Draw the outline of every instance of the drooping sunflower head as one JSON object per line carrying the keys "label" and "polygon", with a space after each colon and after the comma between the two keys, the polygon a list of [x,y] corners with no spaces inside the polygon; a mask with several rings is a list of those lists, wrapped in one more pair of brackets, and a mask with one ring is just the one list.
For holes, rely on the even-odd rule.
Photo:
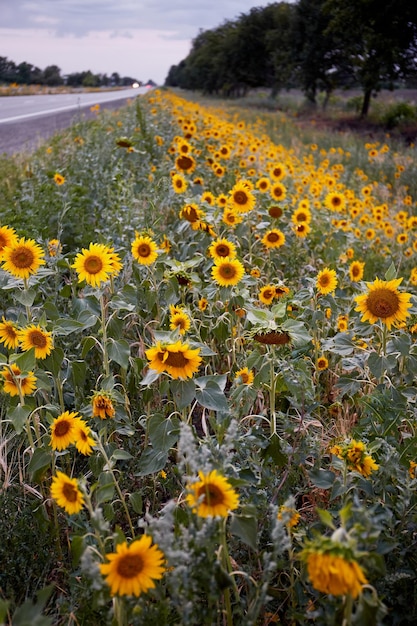
{"label": "drooping sunflower head", "polygon": [[238,259],[229,257],[223,258],[220,257],[215,259],[215,263],[212,269],[212,278],[221,286],[233,286],[238,284],[244,276],[245,272],[243,264]]}
{"label": "drooping sunflower head", "polygon": [[356,297],[355,300],[357,304],[355,311],[359,311],[362,315],[361,321],[367,321],[374,323],[380,320],[387,326],[389,331],[393,324],[402,324],[411,313],[407,310],[412,306],[410,293],[400,292],[398,288],[403,279],[401,278],[388,281],[384,281],[377,278],[373,283],[367,283],[368,293]]}
{"label": "drooping sunflower head", "polygon": [[27,327],[18,331],[18,338],[20,346],[23,351],[27,351],[34,348],[35,358],[44,359],[51,354],[53,347],[52,333],[44,330],[38,325],[32,324]]}
{"label": "drooping sunflower head", "polygon": [[0,372],[0,375],[3,380],[3,391],[11,396],[24,396],[32,394],[36,388],[36,378],[32,372],[28,372],[23,375],[19,367],[14,363],[3,367]]}
{"label": "drooping sunflower head", "polygon": [[24,237],[14,241],[11,245],[3,248],[1,254],[3,265],[3,269],[18,278],[24,279],[28,279],[31,275],[36,273],[41,265],[45,264],[43,249],[31,239],[25,239]]}
{"label": "drooping sunflower head", "polygon": [[85,281],[93,287],[100,287],[102,283],[106,282],[114,272],[113,264],[111,253],[109,248],[101,244],[90,243],[89,248],[83,250],[76,255],[74,262],[71,266],[77,271],[79,282]]}
{"label": "drooping sunflower head", "polygon": [[316,287],[320,294],[325,295],[329,294],[335,291],[338,282],[337,278],[336,271],[332,269],[326,268],[322,269],[317,276],[316,283]]}
{"label": "drooping sunflower head", "polygon": [[158,248],[156,243],[148,236],[137,233],[135,239],[132,243],[131,248],[132,254],[138,263],[142,265],[150,265],[155,262],[158,256]]}
{"label": "drooping sunflower head", "polygon": [[334,547],[329,546],[327,550],[320,548],[303,549],[302,558],[306,561],[308,576],[313,587],[320,592],[335,596],[348,595],[355,599],[361,593],[363,585],[368,582],[362,569],[354,557],[351,550],[335,543]]}
{"label": "drooping sunflower head", "polygon": [[84,503],[84,496],[80,489],[76,478],[71,478],[62,472],[57,471],[56,476],[53,477],[50,492],[52,497],[58,505],[65,509],[68,514],[75,514],[81,511]]}
{"label": "drooping sunflower head", "polygon": [[111,595],[128,596],[132,595],[137,597],[151,589],[155,588],[155,581],[161,579],[165,571],[164,555],[157,544],[152,545],[152,538],[147,535],[142,535],[140,539],[132,542],[129,547],[126,542],[119,543],[116,547],[116,552],[106,554],[107,562],[100,565],[100,571],[110,588]]}
{"label": "drooping sunflower head", "polygon": [[19,343],[19,339],[18,334],[19,330],[17,326],[14,322],[10,320],[6,320],[3,315],[0,325],[0,342],[4,344],[6,348],[10,349],[14,349],[18,347]]}
{"label": "drooping sunflower head", "polygon": [[203,211],[194,203],[189,203],[184,206],[179,213],[179,217],[186,220],[192,224],[204,219],[205,215],[204,211]]}
{"label": "drooping sunflower head", "polygon": [[188,484],[188,492],[186,498],[187,503],[198,516],[203,517],[227,517],[231,511],[235,510],[239,505],[239,497],[227,479],[215,470],[213,470],[207,474],[199,471],[199,481]]}
{"label": "drooping sunflower head", "polygon": [[235,244],[226,239],[222,238],[216,240],[212,242],[208,249],[210,256],[215,259],[218,258],[224,258],[228,257],[231,258],[235,258],[236,254],[236,248]]}
{"label": "drooping sunflower head", "polygon": [[110,393],[105,391],[97,391],[93,393],[92,402],[92,416],[102,418],[100,419],[113,418],[115,415],[115,409],[113,403],[113,399]]}

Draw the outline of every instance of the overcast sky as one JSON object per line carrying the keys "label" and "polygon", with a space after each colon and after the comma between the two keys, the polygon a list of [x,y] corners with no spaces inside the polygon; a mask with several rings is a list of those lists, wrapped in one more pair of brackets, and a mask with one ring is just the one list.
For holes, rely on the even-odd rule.
{"label": "overcast sky", "polygon": [[145,81],[151,79],[162,85],[171,66],[177,64],[189,54],[191,41],[201,29],[205,30],[217,27],[226,20],[234,20],[254,7],[265,7],[273,0],[46,0],[0,0],[0,55],[18,64],[25,61],[43,69],[49,65],[59,65],[62,75],[89,70],[110,75],[114,72]]}

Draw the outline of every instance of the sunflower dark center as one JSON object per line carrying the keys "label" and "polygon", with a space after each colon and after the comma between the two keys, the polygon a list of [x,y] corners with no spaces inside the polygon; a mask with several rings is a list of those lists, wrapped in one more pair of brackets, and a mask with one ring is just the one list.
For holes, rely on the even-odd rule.
{"label": "sunflower dark center", "polygon": [[206,505],[210,506],[214,506],[224,503],[224,496],[222,491],[215,485],[210,485],[203,485],[198,489],[197,494],[198,498],[203,497],[203,501]]}
{"label": "sunflower dark center", "polygon": [[99,273],[102,269],[103,267],[103,263],[100,257],[95,255],[91,255],[86,258],[84,265],[85,270],[90,274],[95,274]]}
{"label": "sunflower dark center", "polygon": [[228,246],[224,244],[219,244],[215,249],[217,256],[225,257],[229,256],[230,252],[230,250]]}
{"label": "sunflower dark center", "polygon": [[68,421],[64,420],[63,420],[56,425],[54,433],[56,437],[64,437],[70,431],[71,427],[70,423]]}
{"label": "sunflower dark center", "polygon": [[333,206],[339,206],[341,203],[341,199],[339,197],[335,196],[334,198],[333,196],[331,203],[332,201]]}
{"label": "sunflower dark center", "polygon": [[272,299],[274,297],[275,293],[271,289],[267,289],[263,291],[263,294],[264,298],[268,299]]}
{"label": "sunflower dark center", "polygon": [[327,287],[330,283],[330,276],[326,274],[324,274],[324,275],[320,277],[319,283],[321,287]]}
{"label": "sunflower dark center", "polygon": [[274,206],[269,208],[269,213],[271,217],[277,218],[281,217],[282,213],[282,209],[279,207],[274,207]]}
{"label": "sunflower dark center", "polygon": [[236,191],[233,196],[234,201],[238,204],[241,205],[245,205],[248,201],[248,197],[246,193],[244,191],[240,190],[241,191]]}
{"label": "sunflower dark center", "polygon": [[121,578],[133,578],[139,574],[143,569],[144,564],[142,558],[136,554],[135,555],[125,554],[119,561],[117,565],[117,572]]}
{"label": "sunflower dark center", "polygon": [[143,257],[147,257],[151,254],[151,250],[149,245],[147,243],[143,243],[139,245],[137,249],[138,256]]}
{"label": "sunflower dark center", "polygon": [[247,383],[249,381],[249,377],[248,373],[244,372],[240,374],[241,378],[243,383]]}
{"label": "sunflower dark center", "polygon": [[283,191],[281,187],[275,187],[273,192],[275,197],[279,197],[283,195]]}
{"label": "sunflower dark center", "polygon": [[307,215],[303,212],[299,212],[296,218],[298,222],[306,222],[307,220]]}
{"label": "sunflower dark center", "polygon": [[355,277],[359,275],[360,273],[360,267],[356,265],[353,265],[352,268],[352,275]]}
{"label": "sunflower dark center", "polygon": [[397,294],[393,291],[384,288],[380,288],[373,291],[368,295],[366,303],[367,307],[371,314],[379,318],[387,318],[398,313],[399,309],[399,299]]}
{"label": "sunflower dark center", "polygon": [[272,232],[268,234],[267,237],[268,242],[273,243],[277,243],[275,242],[279,241],[279,236],[277,233],[273,232]]}
{"label": "sunflower dark center", "polygon": [[178,368],[181,368],[185,366],[189,363],[189,360],[185,357],[183,352],[169,352],[167,357],[164,361],[166,365]]}
{"label": "sunflower dark center", "polygon": [[66,500],[70,502],[77,502],[78,492],[77,488],[73,485],[69,483],[65,483],[63,486],[62,490]]}
{"label": "sunflower dark center", "polygon": [[234,266],[230,264],[223,264],[219,269],[219,273],[222,278],[229,279],[234,278],[236,275],[236,270]]}
{"label": "sunflower dark center", "polygon": [[30,268],[34,260],[34,255],[32,251],[28,248],[24,246],[20,246],[15,249],[11,255],[11,261],[14,266],[18,268],[23,269]]}
{"label": "sunflower dark center", "polygon": [[44,334],[41,332],[37,330],[32,330],[34,331],[31,331],[28,338],[32,346],[39,348],[45,348],[47,345],[47,340]]}
{"label": "sunflower dark center", "polygon": [[187,170],[192,168],[193,164],[193,160],[190,157],[183,155],[179,157],[178,156],[177,163],[178,168],[184,171],[188,171]]}

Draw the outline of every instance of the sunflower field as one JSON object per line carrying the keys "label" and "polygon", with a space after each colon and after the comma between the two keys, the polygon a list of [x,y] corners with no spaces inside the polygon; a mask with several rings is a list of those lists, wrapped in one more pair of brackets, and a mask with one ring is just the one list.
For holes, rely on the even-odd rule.
{"label": "sunflower field", "polygon": [[298,126],[290,116],[192,100],[185,94],[157,88],[117,112],[98,112],[94,121],[78,123],[29,156],[20,156],[13,166],[3,157],[0,193],[0,461],[2,522],[0,532],[0,623],[14,625],[168,625],[189,626],[404,625],[417,623],[417,381],[417,161],[415,147],[397,143],[389,136],[367,142],[348,133],[324,133],[313,124]]}

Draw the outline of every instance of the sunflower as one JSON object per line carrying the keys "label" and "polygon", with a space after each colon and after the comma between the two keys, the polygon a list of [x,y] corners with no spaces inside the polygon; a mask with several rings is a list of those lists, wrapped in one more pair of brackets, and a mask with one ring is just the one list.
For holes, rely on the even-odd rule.
{"label": "sunflower", "polygon": [[91,430],[88,425],[86,425],[84,421],[78,418],[76,426],[76,433],[74,442],[77,450],[82,454],[86,456],[90,455],[92,453],[92,449],[96,444],[94,439],[90,436]]}
{"label": "sunflower", "polygon": [[198,222],[204,218],[205,214],[197,205],[193,203],[189,203],[184,206],[179,213],[179,217],[186,220],[192,224]]}
{"label": "sunflower", "polygon": [[208,305],[208,302],[206,298],[202,297],[203,298],[200,298],[198,302],[198,306],[199,310],[203,312],[207,309]]}
{"label": "sunflower", "polygon": [[212,206],[215,205],[215,197],[213,193],[209,191],[206,191],[202,193],[201,198],[201,202],[203,202]]}
{"label": "sunflower", "polygon": [[334,292],[337,286],[337,278],[336,271],[326,267],[322,270],[321,270],[317,276],[316,283],[316,287],[321,295],[325,295]]}
{"label": "sunflower", "polygon": [[79,282],[85,281],[93,287],[100,287],[101,283],[107,281],[113,272],[112,259],[108,248],[100,244],[90,243],[89,248],[83,248],[81,252],[76,255],[74,262],[71,266],[77,271]]}
{"label": "sunflower", "polygon": [[18,334],[19,330],[15,323],[9,320],[6,320],[3,315],[0,325],[0,342],[4,344],[6,348],[11,349],[16,349],[19,343]]}
{"label": "sunflower", "polygon": [[112,268],[111,272],[111,276],[114,277],[118,275],[122,269],[123,267],[119,254],[114,251],[114,248],[108,247],[107,251],[109,255],[111,267]]}
{"label": "sunflower", "polygon": [[277,248],[282,246],[285,242],[285,236],[283,232],[278,229],[272,229],[267,231],[261,240],[264,245],[268,248]]}
{"label": "sunflower", "polygon": [[20,346],[23,351],[27,351],[34,348],[35,358],[44,359],[51,353],[53,348],[52,333],[44,330],[38,325],[31,324],[27,327],[19,331],[18,332],[18,338]]}
{"label": "sunflower", "polygon": [[16,364],[12,363],[12,364],[5,366],[1,369],[0,374],[3,379],[3,391],[11,396],[23,396],[32,394],[36,387],[36,378],[33,374],[33,372],[27,372],[23,377],[21,370]]}
{"label": "sunflower", "polygon": [[300,223],[305,223],[310,224],[311,220],[311,213],[309,209],[302,207],[298,207],[293,213],[291,217],[293,224],[297,225]]}
{"label": "sunflower", "polygon": [[195,170],[196,166],[196,161],[191,155],[181,154],[176,158],[175,162],[175,166],[177,170],[187,173],[191,173]]}
{"label": "sunflower", "polygon": [[221,286],[233,286],[238,284],[245,274],[244,265],[237,259],[232,259],[227,257],[225,258],[221,258],[215,259],[213,268],[212,269],[212,278]]}
{"label": "sunflower", "polygon": [[349,319],[347,315],[342,314],[338,316],[337,323],[337,327],[339,332],[343,332],[347,331]]}
{"label": "sunflower", "polygon": [[132,256],[137,260],[139,264],[144,265],[150,265],[155,262],[158,256],[157,248],[157,244],[148,236],[142,235],[136,232],[136,236],[131,246]]}
{"label": "sunflower", "polygon": [[405,321],[410,314],[407,309],[412,306],[410,293],[399,292],[398,288],[403,279],[401,278],[388,281],[384,281],[377,278],[373,283],[369,282],[367,283],[368,290],[367,294],[357,296],[355,300],[358,306],[354,310],[363,313],[361,321],[368,321],[372,324],[380,320],[386,325],[389,331],[393,324],[399,324]]}
{"label": "sunflower", "polygon": [[246,367],[245,367],[236,372],[235,377],[235,381],[246,385],[250,385],[253,383],[254,379],[254,373]]}
{"label": "sunflower", "polygon": [[184,379],[191,378],[198,369],[202,359],[199,355],[200,348],[191,349],[187,343],[184,344],[180,341],[173,344],[163,344],[157,341],[157,345],[147,350],[145,354],[147,358],[150,362],[148,367],[160,373],[166,372],[176,379],[180,378]]}
{"label": "sunflower", "polygon": [[52,423],[50,428],[51,430],[51,447],[55,450],[61,451],[67,448],[71,444],[75,442],[78,434],[79,421],[80,419],[77,412],[73,412],[65,411],[56,418]]}
{"label": "sunflower", "polygon": [[54,238],[55,239],[50,239],[48,242],[48,253],[50,257],[55,257],[59,255],[62,251],[62,246],[59,240]]}
{"label": "sunflower", "polygon": [[112,398],[110,393],[103,391],[97,391],[93,393],[92,402],[92,417],[100,417],[101,419],[112,418],[115,416],[115,410],[113,404]]}
{"label": "sunflower", "polygon": [[275,180],[278,181],[282,179],[286,174],[285,166],[281,163],[277,163],[270,166],[269,169],[270,176]]}
{"label": "sunflower", "polygon": [[354,282],[358,282],[362,280],[364,272],[365,263],[363,262],[358,261],[354,261],[350,264],[349,269],[349,276],[351,281]]}
{"label": "sunflower", "polygon": [[325,207],[333,211],[337,211],[341,212],[345,209],[346,205],[346,199],[344,195],[340,193],[334,192],[330,192],[332,193],[327,194],[325,198],[324,203]]}
{"label": "sunflower", "polygon": [[240,180],[236,183],[232,189],[229,194],[229,203],[231,208],[239,212],[244,213],[251,211],[255,206],[256,201],[254,196],[250,189],[245,181]]}
{"label": "sunflower", "polygon": [[225,224],[233,227],[242,222],[243,220],[242,216],[237,211],[233,209],[225,208],[223,214],[222,220]]}
{"label": "sunflower", "polygon": [[17,240],[17,236],[14,229],[7,226],[2,226],[4,227],[0,227],[0,262],[3,257],[3,249],[7,247],[12,247],[16,244]]}
{"label": "sunflower", "polygon": [[276,295],[276,290],[274,285],[269,284],[267,285],[262,287],[259,292],[259,300],[263,303],[267,305],[271,304]]}
{"label": "sunflower", "polygon": [[55,173],[53,178],[56,184],[59,186],[65,183],[65,177],[58,173]]}
{"label": "sunflower", "polygon": [[181,335],[185,334],[191,327],[191,322],[189,317],[185,311],[181,310],[181,311],[175,313],[171,315],[170,320],[170,330],[174,330],[178,329]]}
{"label": "sunflower", "polygon": [[207,474],[199,472],[199,480],[188,485],[188,492],[186,498],[187,503],[198,516],[203,517],[227,517],[229,513],[237,508],[239,504],[239,497],[226,478],[217,472],[217,470],[213,470]]}
{"label": "sunflower", "polygon": [[318,371],[325,371],[328,367],[329,363],[327,358],[326,357],[322,355],[323,356],[318,357],[316,361],[316,366]]}
{"label": "sunflower", "polygon": [[155,588],[155,581],[161,579],[165,571],[164,560],[164,555],[157,544],[152,545],[152,538],[143,534],[140,539],[134,541],[128,546],[126,542],[119,543],[116,547],[116,552],[105,554],[108,562],[100,565],[100,571],[110,588],[111,595],[133,595],[137,597],[151,589]]}
{"label": "sunflower", "polygon": [[308,575],[312,585],[315,589],[323,593],[335,596],[346,595],[356,598],[361,592],[363,585],[367,583],[367,580],[362,569],[355,559],[348,559],[341,555],[319,551],[310,551],[306,557]]}
{"label": "sunflower", "polygon": [[299,512],[295,508],[282,505],[279,509],[277,516],[277,520],[284,521],[289,528],[293,528],[297,525],[299,521],[301,516]]}
{"label": "sunflower", "polygon": [[172,178],[172,186],[174,190],[174,192],[178,194],[183,193],[186,191],[187,187],[187,182],[184,177],[180,174],[174,174]]}
{"label": "sunflower", "polygon": [[231,258],[235,258],[236,254],[236,247],[234,243],[230,242],[226,239],[222,238],[216,240],[209,246],[208,251],[211,257],[215,259],[228,257]]}
{"label": "sunflower", "polygon": [[268,208],[268,212],[271,218],[277,219],[280,218],[283,214],[283,209],[280,207],[276,205],[273,205]]}
{"label": "sunflower", "polygon": [[269,178],[264,176],[259,179],[256,183],[256,188],[262,193],[266,193],[269,189],[271,185],[271,182]]}
{"label": "sunflower", "polygon": [[67,475],[57,470],[57,475],[53,477],[50,492],[52,497],[58,505],[65,509],[68,514],[75,514],[80,512],[84,503],[84,497],[78,485],[77,479],[68,477]]}
{"label": "sunflower", "polygon": [[18,278],[24,279],[28,279],[31,275],[36,273],[41,265],[45,264],[44,256],[44,252],[40,246],[32,239],[25,239],[24,237],[14,241],[11,245],[3,248],[1,254],[3,265],[3,269]]}
{"label": "sunflower", "polygon": [[270,195],[277,201],[281,201],[285,199],[286,195],[286,189],[285,187],[282,183],[278,182],[274,184],[273,184],[270,189]]}

